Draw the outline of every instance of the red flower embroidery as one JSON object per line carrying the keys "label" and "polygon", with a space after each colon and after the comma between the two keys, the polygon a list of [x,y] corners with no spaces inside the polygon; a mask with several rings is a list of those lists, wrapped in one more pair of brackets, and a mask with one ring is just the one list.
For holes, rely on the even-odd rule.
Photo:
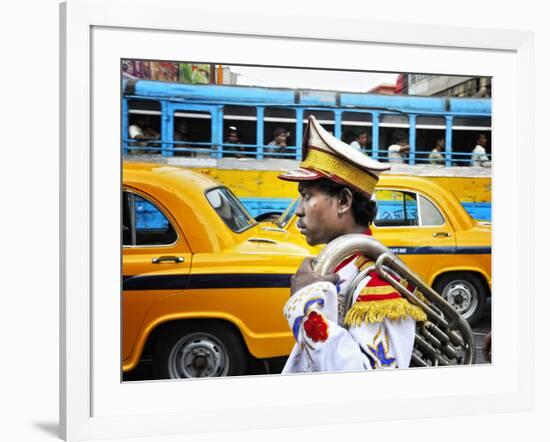
{"label": "red flower embroidery", "polygon": [[307,320],[304,323],[304,329],[308,337],[314,342],[324,342],[328,337],[328,325],[325,321],[323,316],[314,311],[309,313]]}

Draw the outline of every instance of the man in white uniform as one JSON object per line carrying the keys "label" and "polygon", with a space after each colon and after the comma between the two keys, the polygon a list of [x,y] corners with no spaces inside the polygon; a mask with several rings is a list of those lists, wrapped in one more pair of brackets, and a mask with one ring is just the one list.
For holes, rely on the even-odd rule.
{"label": "man in white uniform", "polygon": [[[414,341],[416,320],[426,320],[425,314],[417,307],[409,303],[375,272],[361,282],[355,291],[351,308],[344,317],[338,317],[338,294],[345,291],[359,271],[374,264],[368,257],[357,254],[343,261],[336,269],[336,274],[323,277],[312,270],[312,258],[306,258],[291,281],[291,297],[284,308],[284,314],[297,341],[284,368],[283,373],[374,369],[409,367]],[[376,213],[376,205],[371,198],[380,173],[389,167],[363,155],[325,131],[314,117],[310,117],[304,138],[303,154],[300,169],[282,174],[278,178],[299,182],[299,189],[302,199],[296,211],[298,226],[309,244],[314,245],[327,243],[342,235],[353,233],[371,234],[369,227]]]}

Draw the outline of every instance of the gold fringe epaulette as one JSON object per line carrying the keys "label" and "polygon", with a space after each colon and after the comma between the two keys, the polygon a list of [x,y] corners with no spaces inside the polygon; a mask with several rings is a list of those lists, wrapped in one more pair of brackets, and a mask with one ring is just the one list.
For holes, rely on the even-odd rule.
{"label": "gold fringe epaulette", "polygon": [[403,298],[390,299],[371,301],[357,301],[347,313],[344,322],[347,326],[358,326],[364,323],[377,323],[381,322],[385,319],[395,320],[402,319],[409,317],[417,321],[426,321],[428,316],[418,307],[411,304]]}
{"label": "gold fringe epaulette", "polygon": [[[370,279],[366,286],[362,289],[356,301],[346,315],[344,321],[347,326],[357,326],[363,323],[376,323],[383,322],[384,319],[397,320],[409,317],[417,321],[426,321],[427,317],[422,309],[410,303],[405,299],[386,281],[380,278],[376,271],[370,273]],[[375,265],[375,262],[361,254],[355,261],[358,270],[361,271],[368,267]]]}

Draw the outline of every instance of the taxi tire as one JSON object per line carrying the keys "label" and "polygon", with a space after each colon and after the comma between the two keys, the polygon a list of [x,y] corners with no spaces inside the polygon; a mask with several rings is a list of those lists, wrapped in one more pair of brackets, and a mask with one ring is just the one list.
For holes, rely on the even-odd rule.
{"label": "taxi tire", "polygon": [[[170,379],[175,377],[170,374],[169,365],[169,358],[174,347],[188,336],[199,337],[203,337],[222,347],[222,351],[226,352],[228,368],[226,376],[232,376],[241,375],[246,372],[248,359],[242,340],[230,326],[216,321],[193,321],[190,323],[181,323],[175,324],[164,331],[158,340],[153,350],[152,359],[152,367],[153,379]],[[213,336],[217,342],[212,340]]]}
{"label": "taxi tire", "polygon": [[486,289],[480,276],[474,273],[468,272],[454,272],[452,273],[445,274],[438,278],[433,288],[437,292],[443,295],[446,288],[458,282],[463,281],[467,282],[474,290],[474,295],[477,299],[477,305],[474,311],[463,318],[472,326],[476,324],[484,313],[485,309],[487,296]]}

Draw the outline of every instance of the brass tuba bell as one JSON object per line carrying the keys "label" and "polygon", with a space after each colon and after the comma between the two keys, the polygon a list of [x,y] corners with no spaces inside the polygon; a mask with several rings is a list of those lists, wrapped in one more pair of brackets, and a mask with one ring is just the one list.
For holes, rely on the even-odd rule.
{"label": "brass tuba bell", "polygon": [[363,270],[353,280],[346,291],[340,292],[338,296],[339,322],[343,327],[343,318],[351,307],[354,293],[360,281],[375,270],[380,277],[392,285],[406,300],[422,309],[426,314],[428,319],[417,324],[416,336],[410,365],[418,367],[461,365],[473,364],[476,356],[473,335],[470,325],[445,299],[425,283],[386,247],[372,237],[358,234],[348,234],[331,241],[315,259],[313,263],[313,269],[323,275],[332,273],[339,262],[355,253],[361,252],[376,264]]}

